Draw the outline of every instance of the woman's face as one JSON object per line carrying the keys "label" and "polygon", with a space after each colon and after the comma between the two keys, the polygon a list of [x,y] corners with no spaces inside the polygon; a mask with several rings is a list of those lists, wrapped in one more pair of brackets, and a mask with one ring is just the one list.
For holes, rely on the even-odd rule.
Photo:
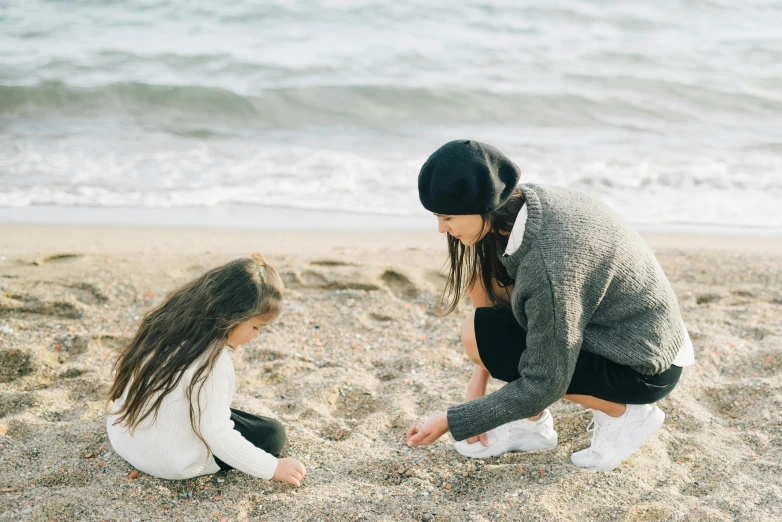
{"label": "woman's face", "polygon": [[435,214],[438,220],[438,228],[440,233],[448,233],[453,237],[461,241],[464,246],[471,246],[475,244],[483,238],[488,230],[484,230],[483,218],[480,214],[466,215],[449,215]]}

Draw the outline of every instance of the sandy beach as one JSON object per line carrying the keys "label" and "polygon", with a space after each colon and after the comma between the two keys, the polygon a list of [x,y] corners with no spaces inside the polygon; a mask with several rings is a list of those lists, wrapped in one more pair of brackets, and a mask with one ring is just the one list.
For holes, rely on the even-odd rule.
{"label": "sandy beach", "polygon": [[[774,521],[782,518],[782,239],[766,238],[646,234],[676,292],[696,349],[697,365],[686,370],[678,388],[659,404],[668,416],[663,428],[635,455],[613,472],[587,472],[571,466],[568,455],[589,445],[589,411],[563,401],[551,406],[561,443],[555,450],[531,454],[514,453],[478,462],[456,454],[450,434],[427,448],[407,448],[403,436],[411,423],[463,400],[471,365],[460,350],[460,325],[468,306],[445,318],[435,315],[446,254],[444,239],[434,232],[279,232],[80,226],[0,225],[0,520],[229,520],[350,520],[481,521],[507,520],[726,521]],[[105,432],[105,400],[115,350],[132,335],[138,318],[174,288],[222,261],[260,251],[283,276],[287,287],[283,314],[252,343],[231,354],[237,373],[236,408],[280,419],[289,431],[285,455],[303,460],[309,472],[301,488],[256,479],[235,471],[173,483],[142,474],[131,480],[132,468],[112,451]]]}

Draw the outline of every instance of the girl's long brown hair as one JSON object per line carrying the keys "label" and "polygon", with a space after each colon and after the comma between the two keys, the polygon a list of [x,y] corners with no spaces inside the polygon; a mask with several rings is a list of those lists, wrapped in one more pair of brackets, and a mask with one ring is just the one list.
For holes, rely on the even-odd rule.
{"label": "girl's long brown hair", "polygon": [[[280,313],[283,287],[281,279],[259,253],[251,257],[233,260],[224,265],[213,269],[169,294],[162,304],[146,313],[132,341],[122,349],[114,366],[115,378],[109,394],[109,401],[116,401],[127,391],[124,403],[113,414],[118,416],[114,424],[125,423],[131,433],[143,421],[151,415],[154,423],[164,397],[177,387],[188,367],[197,365],[185,393],[190,403],[190,420],[192,429],[202,442],[208,447],[197,426],[194,401],[200,418],[201,410],[199,396],[205,380],[212,370],[225,345],[231,330],[241,323],[258,316],[275,317]],[[198,390],[193,401],[193,393],[197,386]]]}
{"label": "girl's long brown hair", "polygon": [[457,239],[447,234],[449,257],[449,273],[441,297],[441,314],[446,315],[454,311],[465,294],[469,293],[480,277],[492,307],[499,308],[509,308],[507,302],[499,297],[494,290],[491,279],[495,279],[500,287],[506,287],[514,282],[498,259],[507,246],[509,234],[524,203],[522,191],[517,187],[506,202],[499,209],[487,214],[481,214],[483,225],[481,232],[483,238],[474,245],[466,247]]}

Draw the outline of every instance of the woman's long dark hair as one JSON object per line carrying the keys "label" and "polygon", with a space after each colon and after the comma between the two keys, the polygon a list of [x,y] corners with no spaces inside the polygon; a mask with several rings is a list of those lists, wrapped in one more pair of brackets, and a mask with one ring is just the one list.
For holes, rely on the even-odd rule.
{"label": "woman's long dark hair", "polygon": [[501,288],[513,284],[513,280],[499,261],[499,255],[507,247],[508,235],[512,230],[518,214],[524,203],[522,191],[517,187],[506,202],[499,209],[487,214],[480,214],[483,220],[482,239],[474,245],[467,247],[448,233],[447,237],[449,256],[449,273],[441,298],[442,315],[447,315],[455,310],[465,293],[469,293],[480,277],[492,307],[499,308],[509,308],[508,303],[496,294],[491,281],[495,278]]}
{"label": "woman's long dark hair", "polygon": [[[109,394],[109,401],[120,399],[127,389],[126,398],[120,408],[112,413],[118,416],[113,424],[126,423],[130,432],[151,415],[155,422],[164,397],[177,387],[188,367],[198,363],[186,391],[190,404],[190,420],[192,429],[202,442],[208,447],[197,426],[194,401],[200,418],[201,410],[199,396],[205,380],[212,370],[225,345],[230,332],[239,324],[258,316],[275,317],[280,313],[283,287],[281,279],[259,253],[251,257],[238,259],[213,269],[169,294],[161,305],[146,313],[132,341],[123,348],[114,366],[115,378]],[[193,393],[197,386],[198,390],[193,401]]]}

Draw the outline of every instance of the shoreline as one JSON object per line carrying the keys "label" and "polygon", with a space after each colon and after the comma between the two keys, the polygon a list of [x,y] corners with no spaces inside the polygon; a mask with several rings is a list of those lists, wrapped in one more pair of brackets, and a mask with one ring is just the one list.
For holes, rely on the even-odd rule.
{"label": "shoreline", "polygon": [[[0,248],[0,256],[29,255],[43,255],[59,252],[90,254],[174,253],[245,254],[261,249],[273,256],[298,256],[329,249],[340,251],[340,257],[349,258],[351,251],[360,256],[362,250],[416,253],[428,252],[430,261],[445,261],[447,254],[444,237],[435,230],[306,230],[222,229],[216,228],[109,225],[41,224],[16,224],[0,223],[0,236],[4,239]],[[703,234],[639,230],[641,235],[653,249],[690,251],[695,250],[758,253],[782,256],[782,238],[774,236],[762,236]],[[165,249],[150,246],[165,244]]]}
{"label": "shoreline", "polygon": [[[332,231],[403,230],[417,231],[436,230],[436,223],[432,216],[424,211],[419,215],[376,214],[338,210],[306,209],[287,207],[238,204],[206,207],[180,207],[158,208],[124,207],[63,207],[47,205],[20,207],[0,207],[0,225],[54,225],[170,228],[244,230],[311,230]],[[672,234],[782,238],[782,227],[767,227],[752,225],[732,226],[721,224],[678,222],[652,224],[631,222],[630,225],[643,234]]]}

